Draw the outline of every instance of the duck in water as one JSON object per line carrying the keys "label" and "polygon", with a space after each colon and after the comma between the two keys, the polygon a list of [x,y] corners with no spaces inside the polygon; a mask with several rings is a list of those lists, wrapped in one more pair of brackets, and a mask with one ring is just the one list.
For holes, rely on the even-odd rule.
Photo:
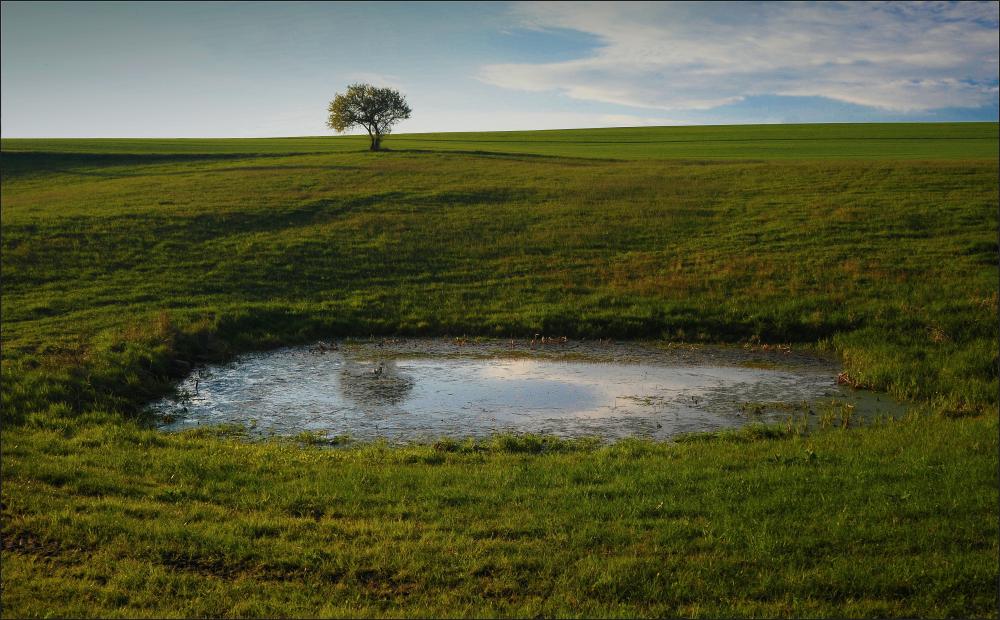
{"label": "duck in water", "polygon": [[378,367],[372,370],[372,374],[377,377],[379,377],[383,374],[384,370],[384,364],[380,361]]}

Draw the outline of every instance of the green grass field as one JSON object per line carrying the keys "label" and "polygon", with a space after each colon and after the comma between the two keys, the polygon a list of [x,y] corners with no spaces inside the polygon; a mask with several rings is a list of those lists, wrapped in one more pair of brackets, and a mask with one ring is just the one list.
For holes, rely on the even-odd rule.
{"label": "green grass field", "polygon": [[[997,592],[998,125],[979,123],[649,128],[393,136],[377,154],[358,137],[225,140],[2,140],[2,612],[9,616],[389,615],[982,616],[996,614]],[[369,445],[330,450],[284,442],[251,442],[224,431],[166,435],[143,427],[142,404],[166,392],[187,363],[221,360],[241,351],[343,336],[420,335],[527,337],[536,334],[743,344],[765,342],[836,351],[852,383],[909,400],[919,414],[867,428],[801,434],[793,429],[759,429],[664,444],[630,440],[610,447],[529,437],[403,448]]]}
{"label": "green grass field", "polygon": [[[895,124],[870,124],[644,127],[600,129],[391,135],[385,146],[391,150],[411,152],[442,151],[487,155],[493,153],[623,160],[666,159],[904,159],[973,158],[996,159],[998,128],[994,123],[903,123]],[[367,136],[245,139],[3,139],[3,152],[85,153],[115,155],[130,154],[170,154],[203,155],[266,154],[271,155],[348,153],[366,149]]]}

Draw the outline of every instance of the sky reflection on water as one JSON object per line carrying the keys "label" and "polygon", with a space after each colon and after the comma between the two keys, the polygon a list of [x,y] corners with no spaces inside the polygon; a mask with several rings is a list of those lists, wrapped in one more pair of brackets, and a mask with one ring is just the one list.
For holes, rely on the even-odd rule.
{"label": "sky reflection on water", "polygon": [[347,434],[360,441],[382,437],[397,441],[450,437],[486,436],[499,431],[550,433],[566,437],[595,436],[610,439],[632,436],[664,438],[681,433],[738,427],[755,420],[770,422],[787,420],[789,409],[773,408],[748,416],[745,403],[812,403],[814,409],[831,399],[855,405],[855,414],[866,418],[878,413],[900,414],[900,406],[884,395],[852,391],[835,385],[836,368],[819,365],[778,370],[704,364],[617,363],[539,359],[430,357],[411,359],[377,359],[366,353],[358,357],[348,352],[312,353],[305,348],[289,348],[242,357],[229,365],[201,368],[179,384],[179,398],[164,399],[151,407],[162,416],[164,429],[173,431],[205,424],[235,423],[249,426],[260,434],[293,435],[308,430],[333,436]]}

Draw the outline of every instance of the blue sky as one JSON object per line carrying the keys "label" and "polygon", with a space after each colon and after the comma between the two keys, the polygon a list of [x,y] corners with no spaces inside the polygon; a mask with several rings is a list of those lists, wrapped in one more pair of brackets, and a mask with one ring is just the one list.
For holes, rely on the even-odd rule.
{"label": "blue sky", "polygon": [[306,3],[284,2],[172,3],[2,2],[1,132],[4,137],[224,137],[325,135],[326,103],[351,82],[369,82],[401,89],[415,112],[396,132],[501,130],[614,126],[739,123],[998,120],[998,4],[994,2],[928,3]]}

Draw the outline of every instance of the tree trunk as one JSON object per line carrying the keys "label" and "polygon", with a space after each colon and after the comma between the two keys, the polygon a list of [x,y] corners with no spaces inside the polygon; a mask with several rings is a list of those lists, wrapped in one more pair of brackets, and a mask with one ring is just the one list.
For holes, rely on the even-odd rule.
{"label": "tree trunk", "polygon": [[381,136],[374,135],[376,136],[372,136],[370,150],[373,151],[380,151],[380,146]]}

